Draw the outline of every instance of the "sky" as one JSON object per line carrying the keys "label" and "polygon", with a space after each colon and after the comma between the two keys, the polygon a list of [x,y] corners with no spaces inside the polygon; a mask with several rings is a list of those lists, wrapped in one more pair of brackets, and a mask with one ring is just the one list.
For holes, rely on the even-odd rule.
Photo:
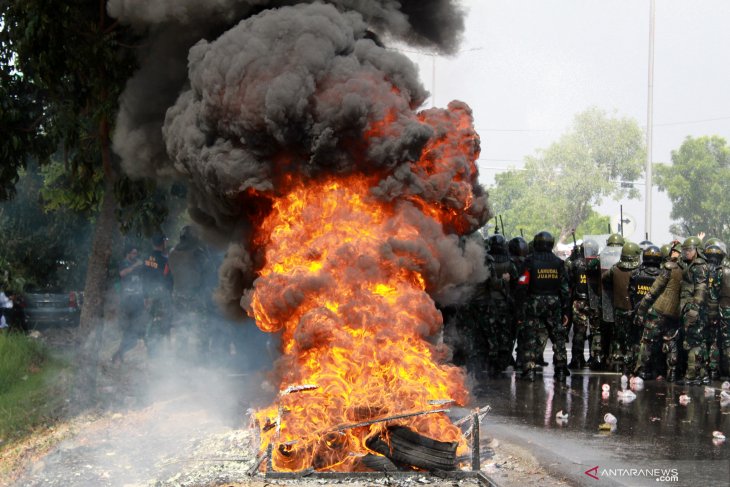
{"label": "sky", "polygon": [[[476,130],[481,136],[480,180],[487,188],[494,183],[494,174],[504,170],[521,167],[525,157],[545,148],[569,130],[574,116],[592,106],[603,109],[613,116],[634,118],[644,130],[647,125],[649,76],[650,0],[461,0],[467,12],[465,33],[459,52],[449,57],[409,52],[405,53],[419,65],[422,81],[436,99],[427,101],[427,105],[445,106],[452,99],[464,100],[473,108]],[[672,150],[678,149],[687,136],[719,135],[727,139],[730,135],[730,63],[726,62],[730,43],[730,0],[655,0],[652,161],[669,163]],[[620,207],[636,221],[636,231],[630,238],[636,242],[644,239],[645,186],[641,180],[637,186],[643,194],[640,200],[606,201],[596,210],[608,216],[618,215]],[[649,237],[655,243],[665,243],[673,237],[669,232],[671,204],[667,196],[654,188],[652,194],[652,219]]]}

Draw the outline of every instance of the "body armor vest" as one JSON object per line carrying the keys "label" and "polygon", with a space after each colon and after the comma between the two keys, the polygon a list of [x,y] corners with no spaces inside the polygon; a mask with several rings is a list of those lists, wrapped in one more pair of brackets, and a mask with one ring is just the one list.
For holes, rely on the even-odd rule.
{"label": "body armor vest", "polygon": [[[683,271],[681,286],[680,301],[680,308],[683,308],[686,303],[693,302],[697,289],[698,283],[695,282],[695,277],[698,272],[702,272],[700,266],[706,267],[706,261],[700,257],[696,257],[692,262],[687,263]],[[706,292],[706,283],[704,284],[699,284],[705,286],[703,293]],[[704,296],[702,300],[706,299]]]}
{"label": "body armor vest", "polygon": [[588,298],[588,283],[587,268],[585,259],[581,258],[576,258],[571,264],[573,281],[571,285],[573,289],[574,298],[583,299]]}
{"label": "body armor vest", "polygon": [[502,279],[503,274],[509,274],[511,269],[512,269],[510,260],[507,256],[499,255],[494,256],[493,271],[493,275],[491,281],[490,291],[493,299],[503,300],[508,299],[510,292],[509,284]]}
{"label": "body armor vest", "polygon": [[632,276],[632,284],[630,287],[630,296],[633,305],[638,304],[641,300],[650,290],[654,282],[661,272],[661,269],[657,267],[641,266]]}
{"label": "body armor vest", "polygon": [[669,273],[666,285],[664,289],[654,303],[653,308],[662,315],[671,317],[678,318],[680,313],[679,303],[679,299],[682,277],[682,270],[676,262],[668,262],[664,264],[664,270]]}
{"label": "body armor vest", "polygon": [[560,295],[561,275],[563,271],[564,264],[562,260],[550,252],[536,252],[529,261],[529,270],[530,274],[529,293],[535,295]]}
{"label": "body armor vest", "polygon": [[629,282],[631,275],[631,271],[622,269],[617,266],[615,266],[613,270],[612,282],[613,300],[614,309],[624,310],[626,311],[631,310],[631,303],[629,297]]}

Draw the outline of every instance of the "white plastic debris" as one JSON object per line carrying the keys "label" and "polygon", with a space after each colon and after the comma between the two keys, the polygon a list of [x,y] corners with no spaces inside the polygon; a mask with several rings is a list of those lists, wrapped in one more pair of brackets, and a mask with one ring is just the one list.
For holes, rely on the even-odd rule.
{"label": "white plastic debris", "polygon": [[726,390],[722,390],[720,394],[721,401],[730,401],[730,392]]}
{"label": "white plastic debris", "polygon": [[616,425],[617,423],[617,418],[613,415],[610,413],[606,413],[604,416],[604,422],[610,425]]}
{"label": "white plastic debris", "polygon": [[609,399],[610,395],[611,394],[607,391],[603,391],[601,395],[602,399],[605,400]]}
{"label": "white plastic debris", "polygon": [[617,396],[619,401],[627,403],[632,401],[636,399],[636,394],[632,391],[630,389],[628,390],[617,391]]}
{"label": "white plastic debris", "polygon": [[730,382],[726,381],[724,381],[721,386],[722,389],[725,390],[730,390]]}
{"label": "white plastic debris", "polygon": [[629,380],[627,376],[626,375],[622,375],[620,381],[622,386],[625,387],[628,383]]}
{"label": "white plastic debris", "polygon": [[690,401],[691,403],[691,398],[687,395],[685,394],[683,394],[679,396],[679,404],[683,405],[687,405]]}
{"label": "white plastic debris", "polygon": [[632,387],[636,386],[640,387],[644,385],[644,381],[641,377],[637,376],[635,376],[631,378],[629,382]]}
{"label": "white plastic debris", "polygon": [[561,410],[557,412],[556,417],[557,420],[567,420],[568,418],[568,414],[563,412],[562,410]]}
{"label": "white plastic debris", "polygon": [[724,441],[726,438],[724,434],[720,431],[713,431],[712,435],[714,439],[716,439]]}
{"label": "white plastic debris", "polygon": [[610,385],[608,384],[603,384],[602,387],[602,391],[606,392],[610,391]]}
{"label": "white plastic debris", "polygon": [[706,397],[713,396],[714,396],[715,392],[715,390],[713,387],[705,386],[704,390],[704,394]]}

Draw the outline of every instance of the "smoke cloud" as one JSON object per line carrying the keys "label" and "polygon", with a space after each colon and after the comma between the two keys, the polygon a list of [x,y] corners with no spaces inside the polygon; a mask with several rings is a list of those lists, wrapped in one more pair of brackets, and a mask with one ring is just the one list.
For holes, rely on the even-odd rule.
{"label": "smoke cloud", "polygon": [[[410,265],[424,273],[430,295],[446,304],[462,298],[462,286],[485,278],[482,248],[460,246],[457,234],[471,233],[490,217],[486,194],[476,181],[475,162],[480,142],[472,127],[469,107],[456,101],[447,108],[416,112],[428,95],[418,79],[416,66],[403,54],[384,48],[379,39],[395,38],[443,52],[455,50],[463,30],[463,14],[452,0],[410,1],[341,0],[326,2],[267,1],[263,0],[173,1],[109,0],[108,13],[148,34],[149,47],[123,95],[113,143],[129,176],[185,181],[189,188],[189,213],[211,239],[231,244],[220,274],[219,300],[232,314],[241,315],[245,290],[251,288],[264,255],[251,244],[252,231],[269,209],[271,198],[289,189],[294,181],[357,173],[379,176],[379,182],[370,190],[373,197],[396,205],[413,217],[423,236],[419,241],[388,242],[380,251],[382,258],[412,256]],[[445,230],[423,215],[420,202],[460,214]],[[452,143],[443,142],[447,133],[457,134]],[[425,160],[427,171],[413,163]],[[455,151],[454,143],[467,151]]]}

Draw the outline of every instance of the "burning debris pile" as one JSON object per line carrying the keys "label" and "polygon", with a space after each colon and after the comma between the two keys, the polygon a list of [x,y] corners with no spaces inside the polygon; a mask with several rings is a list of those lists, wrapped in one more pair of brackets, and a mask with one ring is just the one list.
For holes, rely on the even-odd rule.
{"label": "burning debris pile", "polygon": [[[370,468],[362,459],[377,453],[387,456],[397,442],[413,442],[416,434],[453,458],[467,451],[462,433],[436,405],[440,401],[463,405],[469,399],[462,370],[444,363],[449,351],[433,343],[444,322],[434,302],[448,304],[459,297],[455,290],[485,278],[482,246],[460,238],[480,228],[489,217],[487,196],[477,181],[478,139],[468,105],[454,101],[445,109],[418,110],[428,96],[417,78],[417,69],[405,56],[383,47],[378,36],[393,36],[446,50],[455,47],[463,23],[454,1],[365,1],[299,2],[277,1],[154,2],[111,0],[108,9],[121,20],[148,28],[153,41],[140,73],[127,85],[114,142],[129,175],[182,179],[189,185],[189,213],[213,240],[229,242],[218,298],[227,308],[248,313],[263,331],[282,334],[282,354],[275,371],[282,392],[277,403],[256,413],[264,451],[271,447],[271,467],[278,471],[350,471]],[[198,37],[204,38],[189,48],[187,74],[174,55]]]}

